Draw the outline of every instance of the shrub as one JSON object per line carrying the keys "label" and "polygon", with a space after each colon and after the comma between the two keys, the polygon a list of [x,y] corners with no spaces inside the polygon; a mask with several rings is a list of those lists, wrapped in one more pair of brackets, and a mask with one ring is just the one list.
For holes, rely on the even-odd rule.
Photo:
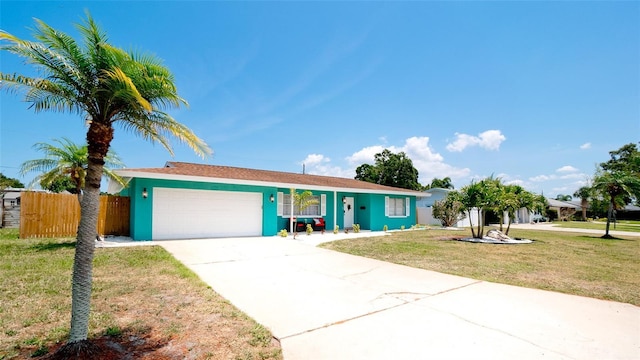
{"label": "shrub", "polygon": [[358,224],[353,224],[353,230],[355,233],[359,233],[360,231],[360,225]]}
{"label": "shrub", "polygon": [[383,231],[386,232],[388,231],[388,226],[386,225],[383,226]]}
{"label": "shrub", "polygon": [[311,235],[312,231],[313,233],[313,228],[311,224],[307,224],[306,227],[306,231],[307,235]]}
{"label": "shrub", "polygon": [[287,237],[288,235],[288,233],[286,229],[283,229],[277,234],[282,237]]}
{"label": "shrub", "polygon": [[335,225],[333,232],[334,234],[338,234],[339,230],[339,226],[337,225]]}

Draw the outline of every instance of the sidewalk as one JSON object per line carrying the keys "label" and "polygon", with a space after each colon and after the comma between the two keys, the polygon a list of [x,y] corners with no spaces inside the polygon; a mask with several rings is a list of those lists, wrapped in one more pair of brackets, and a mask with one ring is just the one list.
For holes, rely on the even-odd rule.
{"label": "sidewalk", "polygon": [[[553,223],[525,223],[521,224],[512,224],[511,227],[512,228],[539,230],[551,231],[570,232],[587,233],[604,235],[605,231],[603,230],[586,229],[572,228],[566,228],[558,226]],[[623,236],[640,237],[640,232],[619,231],[614,229],[612,224],[609,233],[614,236]]]}

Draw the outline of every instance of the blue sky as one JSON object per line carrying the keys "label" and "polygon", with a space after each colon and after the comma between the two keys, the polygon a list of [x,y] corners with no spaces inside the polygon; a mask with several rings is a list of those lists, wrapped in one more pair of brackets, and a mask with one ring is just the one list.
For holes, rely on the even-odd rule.
{"label": "blue sky", "polygon": [[[170,160],[284,171],[309,173],[353,178],[357,165],[372,163],[374,154],[386,149],[405,152],[419,171],[421,184],[429,184],[433,178],[451,177],[456,188],[468,185],[471,181],[493,175],[544,195],[571,194],[592,176],[597,164],[609,158],[608,152],[640,139],[640,1],[572,2],[504,1],[308,2],[118,1],[111,2],[1,1],[0,29],[29,40],[35,17],[75,37],[79,36],[73,24],[82,21],[86,8],[118,47],[156,54],[173,71],[180,93],[191,106],[170,113],[197,133],[214,151],[214,156],[202,161],[187,147],[176,143],[173,159],[161,146],[151,144],[118,127],[112,147],[130,168],[162,166]],[[41,157],[31,145],[63,137],[82,142],[86,131],[83,120],[75,114],[33,113],[18,95],[1,92],[0,97],[0,172],[28,183],[35,173],[22,177],[17,173],[21,162]],[[14,55],[0,53],[2,72],[32,73],[30,68]]]}

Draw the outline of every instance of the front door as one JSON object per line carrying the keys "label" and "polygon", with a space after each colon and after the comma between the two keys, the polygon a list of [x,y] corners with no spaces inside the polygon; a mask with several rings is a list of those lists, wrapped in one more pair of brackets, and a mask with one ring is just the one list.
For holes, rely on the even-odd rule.
{"label": "front door", "polygon": [[345,199],[345,203],[343,204],[344,216],[343,223],[344,229],[350,229],[353,227],[354,221],[354,198],[352,197],[346,197]]}

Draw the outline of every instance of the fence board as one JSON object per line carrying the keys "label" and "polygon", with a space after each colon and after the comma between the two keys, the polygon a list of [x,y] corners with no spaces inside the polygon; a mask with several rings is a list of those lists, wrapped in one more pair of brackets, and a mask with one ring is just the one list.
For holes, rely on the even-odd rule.
{"label": "fence board", "polygon": [[[70,237],[76,236],[80,217],[80,207],[76,195],[66,194],[51,194],[36,192],[23,192],[21,195],[20,238]],[[99,217],[97,227],[97,233],[101,235],[108,235],[129,236],[129,198],[117,196],[100,196],[100,202]]]}

